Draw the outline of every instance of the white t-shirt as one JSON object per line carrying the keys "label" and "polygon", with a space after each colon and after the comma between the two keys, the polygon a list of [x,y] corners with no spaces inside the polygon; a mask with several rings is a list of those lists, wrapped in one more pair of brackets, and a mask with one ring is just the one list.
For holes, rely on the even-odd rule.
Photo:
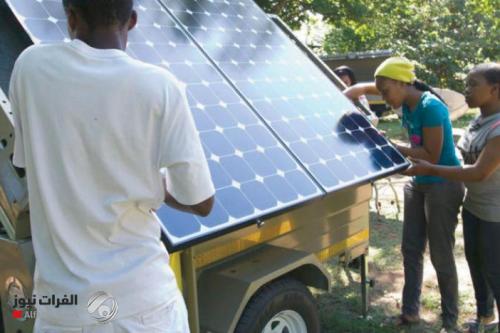
{"label": "white t-shirt", "polygon": [[36,298],[77,294],[78,306],[37,306],[38,315],[49,321],[64,325],[83,325],[96,324],[96,320],[88,313],[87,302],[94,293],[102,290],[115,298],[118,308],[117,318],[133,315],[166,301],[175,295],[176,282],[168,261],[167,251],[160,239],[160,225],[150,211],[160,207],[164,199],[164,186],[160,169],[166,168],[167,189],[181,203],[191,205],[199,203],[213,195],[214,189],[202,147],[187,102],[184,86],[164,69],[135,60],[119,49],[94,49],[79,39],[66,44],[34,46],[24,51],[17,61],[12,76],[10,95],[15,121],[14,165],[26,167],[29,193],[32,237],[37,262],[34,280]]}

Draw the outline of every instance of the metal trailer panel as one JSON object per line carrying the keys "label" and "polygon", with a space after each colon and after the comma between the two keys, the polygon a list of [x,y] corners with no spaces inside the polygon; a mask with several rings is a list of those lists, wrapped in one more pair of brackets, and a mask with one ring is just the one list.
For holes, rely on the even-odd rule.
{"label": "metal trailer panel", "polygon": [[24,170],[14,167],[11,162],[13,151],[13,136],[14,130],[10,105],[7,96],[12,69],[15,61],[19,55],[25,48],[31,44],[30,40],[9,9],[3,0],[0,0],[0,225],[2,225],[11,239],[22,239],[30,236],[30,232],[28,210],[28,201],[26,180],[24,176]]}
{"label": "metal trailer panel", "polygon": [[27,240],[16,241],[8,239],[6,234],[0,233],[0,294],[1,316],[2,314],[5,333],[24,332],[32,332],[33,320],[27,320],[22,321],[13,318],[12,311],[14,310],[9,302],[9,298],[12,299],[15,293],[19,298],[31,296],[33,287],[33,278],[35,262],[31,241]]}
{"label": "metal trailer panel", "polygon": [[14,130],[10,105],[1,88],[0,90],[0,225],[2,225],[11,239],[22,239],[30,236],[30,231],[28,205],[28,194],[25,173],[24,169],[17,168],[12,164],[12,160],[14,143]]}
{"label": "metal trailer panel", "polygon": [[[193,258],[197,269],[199,269],[266,242],[279,246],[312,252],[319,252],[335,244],[346,240],[369,228],[368,220],[369,214],[369,201],[371,197],[371,185],[367,185],[349,188],[330,195],[309,205],[296,210],[285,213],[267,221],[263,224],[248,227],[197,245],[193,247]],[[323,243],[318,242],[317,235],[325,235],[328,241]],[[365,236],[364,241],[369,241]],[[309,235],[315,235],[312,239]],[[305,242],[309,237],[310,241]]]}

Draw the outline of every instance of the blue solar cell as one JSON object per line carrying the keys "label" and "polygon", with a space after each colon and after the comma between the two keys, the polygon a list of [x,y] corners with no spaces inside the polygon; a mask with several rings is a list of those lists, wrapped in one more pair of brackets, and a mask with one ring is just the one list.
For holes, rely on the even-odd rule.
{"label": "blue solar cell", "polygon": [[353,171],[346,167],[344,163],[343,164],[341,160],[334,159],[332,159],[327,162],[327,165],[330,171],[331,172],[341,181],[347,183],[351,181],[355,178],[355,175]]}
{"label": "blue solar cell", "polygon": [[273,163],[264,153],[256,151],[252,151],[244,154],[244,158],[250,166],[256,173],[258,176],[265,177],[272,175],[276,173],[278,167],[273,165]]}
{"label": "blue solar cell", "polygon": [[285,181],[285,178],[277,175],[272,176],[268,177],[263,181],[267,185],[278,200],[284,203],[285,202],[293,201],[298,199],[298,195],[290,185],[289,182]]}
{"label": "blue solar cell", "polygon": [[360,163],[360,161],[357,157],[361,154],[356,154],[356,156],[347,155],[342,158],[342,162],[346,167],[347,168],[353,172],[356,177],[361,178],[365,176],[371,172],[371,171],[368,166],[362,163]]}
{"label": "blue solar cell", "polygon": [[304,197],[308,197],[312,195],[316,192],[316,188],[312,182],[311,184],[309,177],[301,171],[297,170],[294,170],[286,173],[286,179],[298,194]]}
{"label": "blue solar cell", "polygon": [[247,197],[250,201],[254,207],[260,210],[265,210],[276,206],[277,202],[276,198],[268,189],[263,183],[256,181],[248,182],[242,185],[241,190]]}
{"label": "blue solar cell", "polygon": [[204,110],[207,116],[209,117],[215,122],[216,126],[223,127],[223,128],[230,127],[237,127],[237,122],[232,115],[230,111],[225,107],[220,106],[216,104],[211,106],[206,106]]}
{"label": "blue solar cell", "polygon": [[296,164],[292,161],[284,157],[288,154],[286,152],[281,149],[277,147],[274,148],[270,148],[268,149],[264,152],[266,155],[278,168],[279,169],[283,171],[287,171],[292,170],[296,168]]}
{"label": "blue solar cell", "polygon": [[345,155],[350,153],[349,145],[344,142],[339,138],[338,138],[333,135],[330,135],[326,137],[325,136],[323,140],[326,145],[331,148],[331,153],[332,153],[336,156],[345,156]]}
{"label": "blue solar cell", "polygon": [[209,118],[207,114],[202,110],[197,110],[199,111],[193,114],[197,129],[200,131],[208,131],[215,130],[216,126],[213,119]]}
{"label": "blue solar cell", "polygon": [[360,143],[365,147],[369,149],[373,148],[377,147],[376,146],[375,142],[372,141],[364,131],[358,130],[356,130],[352,132],[353,137]]}
{"label": "blue solar cell", "polygon": [[332,188],[338,185],[339,185],[339,180],[336,178],[340,175],[335,175],[330,169],[329,167],[320,163],[316,164],[313,164],[308,167],[310,168],[312,173],[317,177],[321,184],[325,184],[326,187]]}
{"label": "blue solar cell", "polygon": [[[196,220],[203,226],[209,228],[214,228],[210,231],[222,230],[230,226],[234,222],[229,214],[223,207],[221,201],[217,201],[213,208],[209,216],[201,218],[196,216]],[[167,226],[170,231],[171,228],[178,229],[182,229],[184,221],[180,218],[179,220],[167,217],[161,221],[177,221]],[[221,224],[221,221],[226,221],[226,224]],[[203,236],[203,234],[199,234],[196,236]],[[205,235],[210,235],[210,233],[206,233]],[[189,237],[193,237],[192,233]],[[194,217],[190,216],[189,219]]]}
{"label": "blue solar cell", "polygon": [[388,146],[383,146],[385,147],[382,147],[383,152],[395,163],[398,164],[402,164],[405,162],[400,153],[397,151],[392,147]]}
{"label": "blue solar cell", "polygon": [[299,158],[302,162],[308,165],[311,164],[315,163],[319,159],[317,154],[312,150],[310,148],[306,143],[299,141],[297,142],[291,143],[290,146],[294,152]]}
{"label": "blue solar cell", "polygon": [[255,149],[255,142],[246,132],[243,128],[233,127],[225,131],[225,135],[233,145],[236,150],[244,152],[251,151]]}
{"label": "blue solar cell", "polygon": [[170,219],[174,220],[183,221],[182,228],[177,224],[170,228],[169,229],[169,237],[181,238],[190,236],[191,234],[195,234],[201,231],[201,225],[197,221],[195,217],[189,214],[172,209],[167,206],[162,206],[156,213],[160,221],[168,220]]}
{"label": "blue solar cell", "polygon": [[241,183],[253,180],[255,177],[255,172],[251,169],[246,161],[241,157],[233,155],[229,155],[231,156],[222,157],[220,161],[222,167],[226,170],[233,180],[237,181],[237,182]]}
{"label": "blue solar cell", "polygon": [[287,142],[292,143],[290,142],[295,142],[300,140],[300,136],[292,129],[288,122],[282,121],[277,121],[273,122],[273,128],[279,136],[281,138]]}
{"label": "blue solar cell", "polygon": [[201,132],[201,138],[203,142],[215,155],[219,156],[230,155],[234,152],[234,148],[222,133],[212,131],[208,132]]}
{"label": "blue solar cell", "polygon": [[50,16],[56,19],[60,20],[64,20],[66,19],[66,15],[64,10],[60,3],[60,1],[48,1],[44,2],[44,8]]}
{"label": "blue solar cell", "polygon": [[252,137],[259,146],[264,147],[271,147],[276,146],[278,145],[278,141],[276,139],[271,133],[261,126],[258,126],[252,125],[245,128],[248,134]]}
{"label": "blue solar cell", "polygon": [[26,18],[32,18],[42,20],[46,20],[50,17],[49,13],[42,4],[34,1],[33,2],[29,1],[18,1],[15,8],[16,10],[16,14],[21,17]]}
{"label": "blue solar cell", "polygon": [[376,149],[372,150],[372,155],[375,161],[381,166],[386,169],[392,167],[393,165],[392,161],[379,149]]}
{"label": "blue solar cell", "polygon": [[[136,0],[136,7],[139,17],[138,26],[130,32],[127,53],[141,60],[168,68],[175,76],[186,84],[188,101],[202,142],[216,190],[216,201],[213,212],[206,218],[197,217],[163,206],[156,212],[172,247],[181,246],[218,233],[321,195],[322,191],[304,171],[289,153],[242,99],[237,91],[226,80],[176,23],[162,5],[156,0]],[[35,43],[41,43],[67,40],[66,22],[60,1],[48,0],[8,0],[9,4]],[[214,40],[224,41],[225,28],[221,25],[226,18],[220,12],[216,15],[208,15],[204,9],[195,15],[188,15],[189,20],[199,28],[200,34],[207,26],[218,31]],[[226,8],[228,13],[238,14],[227,4],[210,8]],[[185,1],[196,10],[202,10],[197,1]],[[285,86],[281,86],[276,94],[284,93]],[[241,28],[248,28],[247,23],[241,22]],[[239,54],[233,50],[227,56]],[[221,55],[225,54],[225,50],[219,50]]]}
{"label": "blue solar cell", "polygon": [[365,132],[373,142],[380,146],[383,146],[388,144],[387,140],[382,136],[374,129],[373,128],[369,128],[365,130]]}
{"label": "blue solar cell", "polygon": [[358,129],[358,125],[349,117],[342,117],[339,123],[339,131],[345,131],[346,129],[352,131]]}
{"label": "blue solar cell", "polygon": [[230,176],[228,175],[227,171],[223,169],[220,163],[209,160],[208,162],[210,167],[211,175],[214,185],[217,188],[221,188],[231,186],[232,180]]}
{"label": "blue solar cell", "polygon": [[217,194],[218,200],[224,208],[228,211],[229,215],[237,219],[246,217],[254,214],[254,207],[239,189],[232,187],[228,187],[219,190]]}

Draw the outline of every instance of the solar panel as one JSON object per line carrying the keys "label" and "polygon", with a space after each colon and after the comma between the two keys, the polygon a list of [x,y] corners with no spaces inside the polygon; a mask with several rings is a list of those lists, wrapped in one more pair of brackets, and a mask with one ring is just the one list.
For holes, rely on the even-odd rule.
{"label": "solar panel", "polygon": [[[135,5],[139,15],[138,27],[130,32],[127,51],[131,56],[150,63],[165,66],[177,77],[187,85],[188,100],[200,135],[216,189],[216,202],[212,213],[206,219],[174,210],[164,205],[156,212],[167,236],[169,249],[173,250],[232,229],[319,196],[324,193],[315,183],[289,153],[206,57],[171,18],[163,7],[155,0],[138,0]],[[7,0],[10,6],[35,43],[67,41],[64,12],[60,0]]]}
{"label": "solar panel", "polygon": [[252,0],[161,0],[180,24],[209,56],[265,122],[324,188],[329,192],[389,174],[406,167],[407,162],[371,125],[365,117],[355,111],[355,107],[334,85]]}

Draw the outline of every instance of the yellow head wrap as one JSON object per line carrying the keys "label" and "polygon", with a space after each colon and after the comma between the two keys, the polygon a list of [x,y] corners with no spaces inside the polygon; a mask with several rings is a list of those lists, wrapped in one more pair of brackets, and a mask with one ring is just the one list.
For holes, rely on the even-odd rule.
{"label": "yellow head wrap", "polygon": [[380,76],[407,83],[412,83],[416,78],[414,71],[414,65],[407,59],[403,57],[392,57],[387,59],[379,65],[375,72],[375,77]]}

